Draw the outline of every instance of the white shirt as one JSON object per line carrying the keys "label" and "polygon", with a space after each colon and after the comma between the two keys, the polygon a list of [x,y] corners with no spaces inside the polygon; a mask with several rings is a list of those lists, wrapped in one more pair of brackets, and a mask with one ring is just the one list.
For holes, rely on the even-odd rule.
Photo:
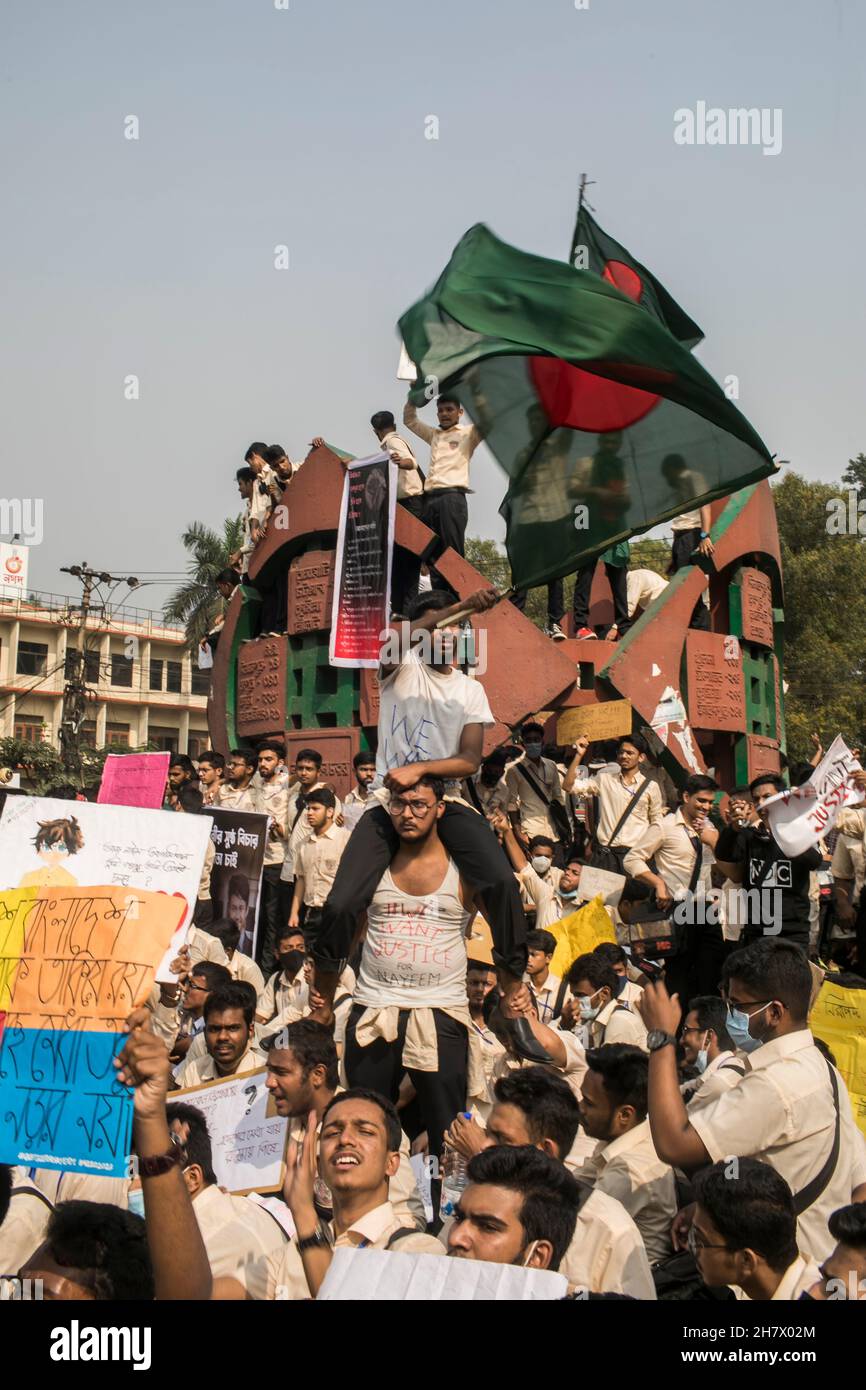
{"label": "white shirt", "polygon": [[408,497],[420,496],[423,492],[423,484],[414,455],[408,444],[396,431],[392,431],[381,439],[381,448],[391,454],[397,454],[402,460],[411,460],[414,467],[406,468],[398,466],[397,493],[398,501]]}
{"label": "white shirt", "polygon": [[[382,787],[386,773],[394,768],[417,762],[437,761],[456,757],[463,730],[469,724],[492,726],[495,722],[484,690],[480,683],[453,668],[446,672],[437,671],[422,661],[417,650],[409,649],[397,669],[380,681],[380,701],[375,788]],[[447,790],[459,796],[460,782],[455,779],[447,784]]]}
{"label": "white shirt", "polygon": [[548,802],[556,801],[565,806],[561,775],[557,766],[552,760],[542,757],[535,761],[525,757],[508,769],[506,780],[509,796],[509,812],[519,812],[520,827],[529,839],[537,835],[549,835],[557,842],[560,838],[539,788],[543,789]]}
{"label": "white shirt", "polygon": [[653,571],[646,569],[635,569],[627,572],[627,609],[629,617],[634,617],[637,609],[644,610],[668,587],[668,581]]}
{"label": "white shirt", "polygon": [[[795,1196],[820,1172],[832,1149],[835,1126],[835,1113],[827,1062],[815,1045],[810,1030],[803,1029],[766,1042],[746,1057],[747,1073],[738,1084],[688,1117],[713,1163],[731,1156],[755,1157],[769,1164],[785,1179]],[[798,1217],[798,1243],[801,1251],[818,1260],[826,1259],[835,1246],[826,1224],[833,1211],[852,1202],[852,1188],[858,1184],[861,1147],[847,1087],[837,1072],[840,1120],[840,1148],[834,1172],[820,1197]]]}
{"label": "white shirt", "polygon": [[[680,502],[686,503],[696,497],[701,495],[707,491],[707,484],[702,475],[693,470],[686,469],[678,477],[676,488]],[[683,512],[672,519],[671,528],[673,532],[691,529],[700,529],[701,525],[700,506],[691,510]]]}
{"label": "white shirt", "polygon": [[414,433],[430,445],[430,461],[424,490],[426,495],[440,490],[456,488],[469,492],[470,458],[483,437],[474,426],[456,425],[446,430],[429,425],[419,420],[414,406],[407,402],[403,414],[404,424]]}

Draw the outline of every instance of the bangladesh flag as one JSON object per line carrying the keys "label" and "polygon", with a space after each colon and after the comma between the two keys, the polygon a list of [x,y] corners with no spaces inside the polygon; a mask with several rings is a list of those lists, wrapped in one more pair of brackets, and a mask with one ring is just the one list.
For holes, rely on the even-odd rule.
{"label": "bangladesh flag", "polygon": [[591,272],[613,285],[660,320],[676,339],[692,349],[705,337],[702,330],[682,309],[658,280],[622,246],[600,228],[583,205],[578,213],[569,261],[573,267]]}
{"label": "bangladesh flag", "polygon": [[638,304],[594,274],[511,248],[480,224],[465,233],[435,286],[399,319],[402,338],[419,374],[409,396],[418,407],[427,403],[431,390],[450,392],[462,403],[511,481],[501,511],[507,522],[507,547],[514,585],[527,588],[570,573],[612,545],[713,499],[727,495],[776,471],[760,438],[691,353]]}

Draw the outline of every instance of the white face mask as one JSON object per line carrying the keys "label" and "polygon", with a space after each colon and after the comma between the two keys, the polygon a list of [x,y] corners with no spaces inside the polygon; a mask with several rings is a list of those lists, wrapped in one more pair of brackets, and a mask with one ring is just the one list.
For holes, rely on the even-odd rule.
{"label": "white face mask", "polygon": [[143,1189],[139,1187],[136,1189],[130,1189],[127,1196],[128,1206],[129,1211],[142,1218],[145,1218],[144,1199]]}
{"label": "white face mask", "polygon": [[552,864],[552,860],[549,856],[535,855],[531,859],[531,866],[536,873],[543,875],[549,870]]}
{"label": "white face mask", "polygon": [[593,995],[579,998],[580,1017],[582,1022],[589,1022],[595,1019],[601,1011],[601,1005],[592,1006],[592,1002],[600,991],[596,991]]}
{"label": "white face mask", "polygon": [[695,1065],[699,1073],[705,1072],[708,1064],[708,1050],[706,1044],[708,1040],[708,1034],[704,1035],[704,1046],[698,1050]]}

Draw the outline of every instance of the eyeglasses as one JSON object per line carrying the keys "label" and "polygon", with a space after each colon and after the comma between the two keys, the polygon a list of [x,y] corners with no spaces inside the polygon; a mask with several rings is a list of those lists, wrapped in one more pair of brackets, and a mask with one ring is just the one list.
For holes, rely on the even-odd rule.
{"label": "eyeglasses", "polygon": [[690,1254],[695,1258],[699,1250],[726,1250],[730,1252],[734,1249],[726,1244],[714,1244],[707,1242],[697,1234],[693,1224],[689,1229],[687,1237],[687,1247]]}
{"label": "eyeglasses", "polygon": [[391,815],[398,815],[407,812],[415,818],[421,818],[431,810],[435,808],[436,802],[430,803],[421,800],[409,801],[392,797],[389,808]]}

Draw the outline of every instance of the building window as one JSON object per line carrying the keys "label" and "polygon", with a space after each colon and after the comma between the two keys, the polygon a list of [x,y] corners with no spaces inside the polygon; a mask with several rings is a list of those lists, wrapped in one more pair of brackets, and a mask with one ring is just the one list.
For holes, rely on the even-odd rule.
{"label": "building window", "polygon": [[210,691],[211,675],[211,669],[199,670],[193,666],[191,673],[191,694],[208,695]]}
{"label": "building window", "polygon": [[182,687],[182,663],[178,662],[166,661],[167,673],[166,690],[175,693],[181,693]]}
{"label": "building window", "polygon": [[[98,684],[100,672],[100,655],[98,650],[87,650],[84,654],[84,681],[93,684]],[[72,679],[76,668],[75,653],[74,648],[66,651],[64,677],[67,681]]]}
{"label": "building window", "polygon": [[106,747],[117,746],[130,747],[130,726],[127,724],[108,722],[106,724]]}
{"label": "building window", "polygon": [[179,731],[175,729],[155,726],[151,724],[149,728],[148,741],[156,750],[178,752]]}
{"label": "building window", "polygon": [[111,685],[131,688],[133,681],[133,660],[121,654],[111,654]]}
{"label": "building window", "polygon": [[163,661],[158,659],[150,659],[150,673],[149,682],[150,690],[155,691],[161,691],[163,688]]}
{"label": "building window", "polygon": [[48,648],[47,644],[20,641],[18,646],[17,665],[17,673],[21,675],[46,675]]}
{"label": "building window", "polygon": [[14,738],[30,743],[42,743],[45,730],[44,722],[41,717],[22,715],[14,719]]}
{"label": "building window", "polygon": [[206,739],[202,736],[197,736],[191,735],[188,739],[188,756],[196,761],[200,757],[205,748],[209,746]]}
{"label": "building window", "polygon": [[96,749],[96,723],[92,720],[87,720],[82,723],[79,736],[81,746]]}

